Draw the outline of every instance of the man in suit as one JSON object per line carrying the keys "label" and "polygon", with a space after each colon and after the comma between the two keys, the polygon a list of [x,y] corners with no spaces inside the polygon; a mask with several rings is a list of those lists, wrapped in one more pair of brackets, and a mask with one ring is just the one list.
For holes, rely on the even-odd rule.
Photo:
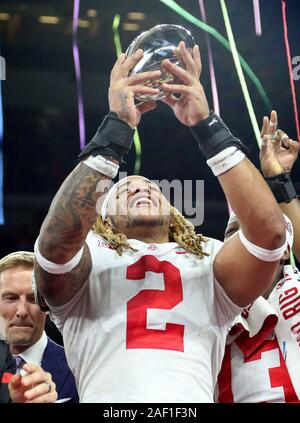
{"label": "man in suit", "polygon": [[13,357],[21,357],[26,363],[30,363],[42,367],[44,371],[51,373],[54,382],[55,382],[59,400],[68,398],[73,402],[79,401],[74,377],[68,366],[63,348],[52,341],[47,337],[44,329],[47,313],[40,310],[36,304],[32,288],[32,275],[34,259],[34,254],[30,252],[22,251],[12,253],[0,260],[0,314],[3,318],[5,323],[4,328],[4,334],[6,341],[9,345],[10,351]]}

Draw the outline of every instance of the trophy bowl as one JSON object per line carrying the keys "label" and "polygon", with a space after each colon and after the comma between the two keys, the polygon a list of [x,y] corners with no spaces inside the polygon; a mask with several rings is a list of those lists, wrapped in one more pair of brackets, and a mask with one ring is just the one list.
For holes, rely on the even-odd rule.
{"label": "trophy bowl", "polygon": [[144,51],[144,56],[136,66],[131,70],[130,75],[134,75],[143,72],[161,70],[161,75],[159,79],[148,81],[143,84],[159,89],[159,93],[154,95],[150,94],[140,95],[135,96],[136,99],[143,102],[160,100],[166,96],[166,95],[161,88],[162,83],[169,83],[176,82],[173,75],[163,70],[161,64],[164,59],[168,59],[173,63],[183,68],[184,68],[184,64],[179,58],[175,56],[174,52],[180,41],[184,41],[187,48],[191,49],[195,46],[195,41],[192,35],[188,30],[181,26],[172,24],[160,24],[142,33],[135,38],[126,50],[126,55],[129,56],[136,52],[139,48]]}

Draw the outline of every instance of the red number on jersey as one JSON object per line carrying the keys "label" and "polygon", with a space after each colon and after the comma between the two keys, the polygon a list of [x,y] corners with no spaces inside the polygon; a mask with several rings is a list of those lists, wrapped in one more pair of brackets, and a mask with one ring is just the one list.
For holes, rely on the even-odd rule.
{"label": "red number on jersey", "polygon": [[143,290],[127,302],[127,324],[126,345],[127,349],[145,348],[154,349],[162,349],[179,351],[184,352],[184,346],[183,340],[184,334],[184,325],[179,324],[167,323],[165,330],[151,329],[147,329],[147,309],[163,309],[170,310],[183,300],[182,286],[180,272],[175,266],[166,261],[160,261],[154,256],[150,255],[141,257],[135,264],[129,266],[127,270],[127,279],[132,280],[141,280],[145,278],[145,273],[149,271],[156,273],[163,273],[165,288],[164,290],[151,289]]}
{"label": "red number on jersey", "polygon": [[[221,370],[218,377],[219,395],[219,402],[223,403],[242,402],[254,402],[254,397],[257,403],[257,395],[259,391],[260,398],[259,402],[277,402],[298,403],[299,401],[296,394],[277,340],[265,339],[268,331],[262,331],[250,339],[248,332],[242,333],[235,342],[239,349],[234,358],[231,357],[233,343],[226,346],[226,348]],[[282,388],[282,394],[280,390],[273,390],[273,388]],[[275,353],[273,356],[267,353]],[[277,365],[273,362],[278,360]]]}

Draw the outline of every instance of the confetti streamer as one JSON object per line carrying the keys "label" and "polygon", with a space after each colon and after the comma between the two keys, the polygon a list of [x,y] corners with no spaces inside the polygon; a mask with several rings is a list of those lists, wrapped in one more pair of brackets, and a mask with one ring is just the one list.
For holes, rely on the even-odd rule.
{"label": "confetti streamer", "polygon": [[[134,136],[135,156],[134,174],[138,175],[140,174],[141,164],[141,156],[142,150],[141,143],[137,127],[135,130]],[[120,37],[119,33],[120,15],[116,14],[114,17],[112,26],[114,35],[114,41],[116,52],[117,57],[119,57],[122,52],[122,49]]]}
{"label": "confetti streamer", "polygon": [[290,83],[292,95],[293,104],[295,119],[297,135],[298,142],[300,143],[300,137],[299,118],[298,111],[297,100],[294,81],[293,76],[293,70],[291,56],[291,51],[289,41],[288,32],[288,28],[286,12],[286,1],[282,0],[282,14],[283,18],[284,36],[286,50],[287,58],[289,73]]}
{"label": "confetti streamer", "polygon": [[259,0],[253,0],[254,15],[255,25],[256,36],[261,36],[262,34],[261,17],[260,13],[260,9]]}
{"label": "confetti streamer", "polygon": [[[205,36],[208,52],[209,67],[210,73],[212,90],[214,109],[215,113],[220,116],[220,112],[219,101],[215,72],[213,60],[212,50],[210,40],[207,32],[205,32]],[[205,7],[204,2],[204,0],[199,0],[200,11],[202,20],[205,23],[207,23]],[[230,217],[233,212],[233,211],[228,199],[226,199],[227,203],[228,211]]]}
{"label": "confetti streamer", "polygon": [[228,14],[226,5],[225,0],[220,0],[221,7],[228,38],[231,48],[233,58],[243,93],[247,107],[253,129],[259,148],[261,143],[260,130],[258,124],[253,107],[249,93],[238,54],[231,25]]}
{"label": "confetti streamer", "polygon": [[2,91],[2,82],[0,79],[0,225],[4,225],[4,220],[3,199],[3,133],[4,131],[3,114]]}
{"label": "confetti streamer", "polygon": [[[300,142],[300,138],[299,119],[298,113],[297,100],[293,76],[293,71],[291,57],[291,51],[289,41],[288,32],[288,28],[286,12],[286,1],[282,0],[282,13],[283,19],[284,37],[287,56],[287,60],[288,64],[290,81],[292,95],[293,105],[295,117],[297,136],[298,142]],[[292,250],[290,253],[290,262],[292,266],[295,266],[295,260]]]}
{"label": "confetti streamer", "polygon": [[[209,33],[223,45],[227,50],[231,51],[231,47],[228,41],[213,27],[208,25],[195,17],[180,6],[173,0],[158,0],[161,2],[185,19],[201,29]],[[261,83],[251,68],[243,57],[239,54],[238,54],[241,65],[244,70],[255,86],[267,108],[268,112],[270,112],[272,108],[271,103]]]}
{"label": "confetti streamer", "polygon": [[81,76],[80,61],[78,45],[78,24],[79,16],[80,0],[74,0],[73,19],[73,55],[75,71],[76,83],[77,94],[78,104],[79,132],[80,141],[80,145],[81,151],[85,146],[85,126],[84,109],[82,91],[82,81]]}
{"label": "confetti streamer", "polygon": [[[220,111],[219,102],[218,92],[214,65],[212,51],[210,40],[207,32],[205,32],[205,36],[208,52],[209,69],[210,73],[211,82],[212,94],[213,98],[214,110],[217,115],[220,115]],[[200,11],[202,20],[205,23],[207,23],[206,16],[205,8],[204,4],[204,0],[199,0]]]}

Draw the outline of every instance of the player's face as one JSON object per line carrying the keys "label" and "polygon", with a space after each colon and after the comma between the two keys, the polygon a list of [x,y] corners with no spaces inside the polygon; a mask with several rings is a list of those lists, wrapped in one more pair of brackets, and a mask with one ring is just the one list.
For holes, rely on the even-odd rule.
{"label": "player's face", "polygon": [[161,192],[158,186],[146,178],[138,176],[132,176],[127,178],[119,185],[115,194],[109,202],[108,209],[108,214],[114,222],[121,221],[132,221],[138,224],[150,224],[169,217],[170,212],[170,208],[169,204]]}

